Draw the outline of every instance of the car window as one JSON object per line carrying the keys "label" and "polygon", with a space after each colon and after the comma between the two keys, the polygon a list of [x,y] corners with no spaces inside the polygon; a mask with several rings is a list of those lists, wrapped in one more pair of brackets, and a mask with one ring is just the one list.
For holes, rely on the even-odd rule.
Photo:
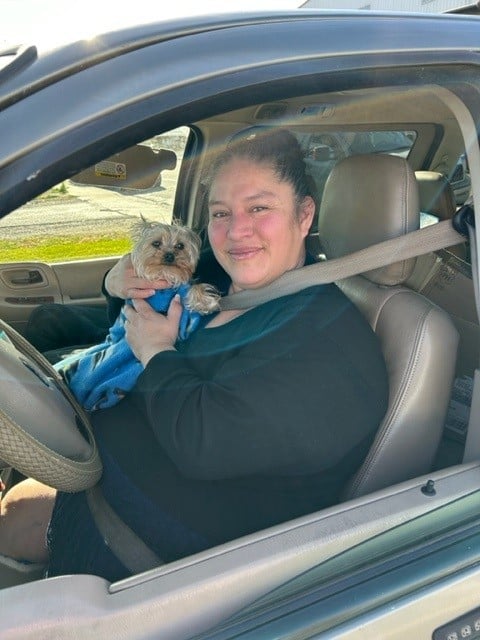
{"label": "car window", "polygon": [[33,260],[51,262],[121,255],[130,249],[132,224],[142,216],[150,220],[171,222],[173,212],[173,206],[179,171],[189,133],[189,127],[182,127],[163,134],[156,136],[102,161],[50,189],[0,221],[0,237],[2,241],[2,262]]}
{"label": "car window", "polygon": [[407,157],[416,140],[416,131],[387,130],[351,131],[335,131],[308,133],[297,133],[298,138],[305,152],[308,170],[315,184],[318,197],[321,198],[326,179],[334,165],[340,160],[349,156],[361,154],[375,154],[384,153]]}
{"label": "car window", "polygon": [[416,132],[412,131],[339,131],[315,134],[303,138],[303,143],[310,157],[314,157],[320,154],[329,155],[330,158],[369,153],[385,153],[407,157],[410,150],[416,140]]}

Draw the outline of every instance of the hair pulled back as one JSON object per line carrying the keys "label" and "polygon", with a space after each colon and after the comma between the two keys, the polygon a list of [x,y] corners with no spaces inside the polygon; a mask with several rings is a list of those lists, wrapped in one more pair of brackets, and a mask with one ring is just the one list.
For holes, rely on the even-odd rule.
{"label": "hair pulled back", "polygon": [[207,181],[208,188],[210,188],[216,176],[223,166],[235,159],[242,159],[271,167],[279,181],[290,183],[293,188],[297,205],[301,203],[306,196],[312,196],[309,177],[306,173],[306,167],[304,161],[304,154],[296,137],[288,130],[279,128],[248,135],[244,137],[232,140],[224,150],[217,155],[212,164]]}

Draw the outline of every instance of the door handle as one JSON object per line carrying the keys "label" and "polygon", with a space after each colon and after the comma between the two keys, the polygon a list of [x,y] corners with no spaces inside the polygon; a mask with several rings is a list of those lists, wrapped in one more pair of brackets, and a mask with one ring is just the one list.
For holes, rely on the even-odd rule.
{"label": "door handle", "polygon": [[30,270],[25,272],[25,275],[18,275],[11,278],[10,282],[15,285],[26,285],[37,284],[43,282],[43,278],[41,273],[37,270]]}

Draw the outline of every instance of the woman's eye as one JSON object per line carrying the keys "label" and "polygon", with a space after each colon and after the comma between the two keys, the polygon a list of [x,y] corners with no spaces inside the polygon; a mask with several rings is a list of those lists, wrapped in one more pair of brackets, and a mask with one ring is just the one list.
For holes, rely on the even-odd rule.
{"label": "woman's eye", "polygon": [[175,249],[180,251],[184,249],[184,244],[181,242],[180,242],[176,244],[174,248],[175,248]]}
{"label": "woman's eye", "polygon": [[255,214],[255,212],[260,212],[266,210],[268,207],[264,205],[258,205],[254,207],[253,206],[252,210]]}
{"label": "woman's eye", "polygon": [[161,241],[159,240],[154,240],[156,241],[152,241],[151,246],[157,249],[161,247]]}
{"label": "woman's eye", "polygon": [[211,217],[211,218],[216,219],[222,218],[227,216],[228,215],[227,212],[223,211],[215,211],[210,213]]}

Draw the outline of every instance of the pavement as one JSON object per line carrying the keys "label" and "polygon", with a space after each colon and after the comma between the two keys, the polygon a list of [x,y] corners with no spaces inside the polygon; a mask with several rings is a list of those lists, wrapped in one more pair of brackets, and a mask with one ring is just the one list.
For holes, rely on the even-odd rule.
{"label": "pavement", "polygon": [[139,218],[141,213],[147,219],[157,221],[170,221],[173,209],[173,202],[177,178],[176,171],[163,171],[162,176],[162,186],[148,191],[118,190],[79,185],[69,181],[65,182],[67,193],[53,197],[41,197],[33,200],[0,220],[0,240],[23,240],[30,235],[79,235],[128,234],[132,226]]}

